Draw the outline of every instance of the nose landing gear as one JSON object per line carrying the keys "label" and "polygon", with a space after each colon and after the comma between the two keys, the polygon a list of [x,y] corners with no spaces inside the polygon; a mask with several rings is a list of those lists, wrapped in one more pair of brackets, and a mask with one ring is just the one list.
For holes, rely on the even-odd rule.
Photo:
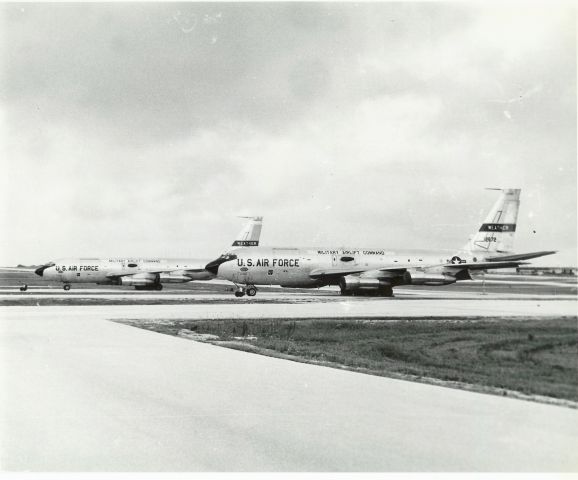
{"label": "nose landing gear", "polygon": [[67,284],[66,283],[63,287],[63,288],[65,291],[69,291],[71,287],[71,285]]}
{"label": "nose landing gear", "polygon": [[27,291],[28,287],[28,286],[29,285],[25,284],[20,287],[20,291],[24,292]]}

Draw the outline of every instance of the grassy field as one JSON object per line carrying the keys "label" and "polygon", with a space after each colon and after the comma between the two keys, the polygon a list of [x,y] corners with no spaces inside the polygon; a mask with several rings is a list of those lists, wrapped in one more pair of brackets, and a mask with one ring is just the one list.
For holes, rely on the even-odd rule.
{"label": "grassy field", "polygon": [[194,337],[198,334],[210,334],[218,336],[213,343],[263,354],[360,371],[371,374],[427,381],[437,380],[457,386],[475,386],[479,389],[505,395],[517,392],[530,396],[534,395],[578,401],[577,348],[577,322],[575,317],[548,319],[459,319],[435,320],[427,318],[406,320],[376,319],[343,320],[296,319],[266,320],[229,320],[191,321],[187,320],[123,321],[129,324],[167,334]]}

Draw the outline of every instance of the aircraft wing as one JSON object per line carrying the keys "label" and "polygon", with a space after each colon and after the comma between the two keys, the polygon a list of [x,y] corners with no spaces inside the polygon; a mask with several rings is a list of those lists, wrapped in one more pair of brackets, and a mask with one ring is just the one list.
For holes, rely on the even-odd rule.
{"label": "aircraft wing", "polygon": [[520,254],[492,257],[485,259],[490,262],[510,261],[514,261],[527,260],[540,257],[557,253],[557,251],[541,251],[539,252],[535,252]]}
{"label": "aircraft wing", "polygon": [[407,268],[396,265],[389,267],[391,266],[382,267],[378,269],[372,268],[363,268],[359,267],[355,268],[327,269],[317,269],[310,272],[310,277],[319,279],[323,278],[342,277],[340,276],[350,275],[367,272],[386,272],[397,273],[401,274],[407,270]]}
{"label": "aircraft wing", "polygon": [[366,273],[367,276],[373,278],[390,278],[403,275],[407,271],[412,272],[417,268],[429,271],[442,269],[453,275],[464,270],[479,270],[509,268],[514,268],[527,263],[525,262],[508,260],[504,261],[499,261],[495,261],[460,263],[451,263],[416,267],[415,265],[404,267],[397,265],[386,266],[379,268],[363,268],[357,267],[329,269],[317,269],[310,272],[310,277],[316,279],[334,279],[345,276]]}
{"label": "aircraft wing", "polygon": [[367,269],[353,268],[349,269],[317,269],[310,272],[309,275],[311,278],[320,279],[318,278],[337,277],[364,272]]}
{"label": "aircraft wing", "polygon": [[9,272],[34,273],[35,271],[38,267],[0,267],[0,271]]}
{"label": "aircraft wing", "polygon": [[143,273],[149,273],[158,274],[166,272],[164,270],[160,271],[148,271],[144,270],[146,271],[142,271],[124,272],[120,273],[111,272],[106,275],[106,278],[112,279],[119,278],[127,276],[132,276],[136,274]]}
{"label": "aircraft wing", "polygon": [[460,270],[464,269],[475,270],[494,269],[507,268],[514,268],[529,262],[513,261],[488,261],[486,262],[472,262],[466,263],[446,264],[440,265],[444,268],[452,270]]}
{"label": "aircraft wing", "polygon": [[119,273],[112,272],[106,275],[107,278],[118,278],[126,276],[130,276],[141,273],[147,273],[158,274],[176,272],[184,272],[185,276],[188,273],[201,273],[206,271],[205,268],[199,268],[188,268],[184,269],[182,268],[162,269],[148,270],[130,271]]}

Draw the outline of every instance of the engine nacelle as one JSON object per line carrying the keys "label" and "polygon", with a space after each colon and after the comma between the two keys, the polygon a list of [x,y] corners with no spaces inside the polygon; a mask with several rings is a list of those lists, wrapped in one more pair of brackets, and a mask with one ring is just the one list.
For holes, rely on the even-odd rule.
{"label": "engine nacelle", "polygon": [[190,271],[186,272],[185,276],[188,278],[188,281],[195,280],[209,280],[215,278],[215,275],[205,270],[201,271],[196,271],[192,272]]}
{"label": "engine nacelle", "polygon": [[177,272],[171,272],[169,273],[161,273],[159,277],[159,281],[162,283],[185,283],[191,281],[191,278],[182,274],[180,274]]}
{"label": "engine nacelle", "polygon": [[360,277],[346,276],[341,278],[339,284],[342,291],[346,292],[363,291],[363,290],[370,291],[375,291],[390,288],[391,284],[385,281],[374,278],[366,278]]}
{"label": "engine nacelle", "polygon": [[409,284],[414,285],[428,285],[433,286],[446,285],[451,284],[456,282],[456,277],[447,274],[416,271],[412,271],[411,273],[408,272],[410,276],[410,280]]}
{"label": "engine nacelle", "polygon": [[160,277],[158,273],[141,272],[143,273],[137,273],[133,275],[128,276],[124,276],[120,278],[120,285],[139,287],[137,286],[151,286],[159,283]]}
{"label": "engine nacelle", "polygon": [[191,272],[184,270],[177,270],[175,271],[160,273],[159,281],[162,283],[184,283],[189,282],[193,280],[208,280],[214,278],[214,275],[209,272],[204,270],[200,272]]}

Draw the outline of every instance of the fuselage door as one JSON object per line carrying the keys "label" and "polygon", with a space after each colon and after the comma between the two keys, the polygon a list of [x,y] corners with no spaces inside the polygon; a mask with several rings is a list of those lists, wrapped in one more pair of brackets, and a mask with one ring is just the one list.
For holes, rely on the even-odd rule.
{"label": "fuselage door", "polygon": [[248,277],[249,277],[248,273],[249,267],[245,266],[239,267],[236,276],[236,282],[239,283],[243,284],[248,282]]}

